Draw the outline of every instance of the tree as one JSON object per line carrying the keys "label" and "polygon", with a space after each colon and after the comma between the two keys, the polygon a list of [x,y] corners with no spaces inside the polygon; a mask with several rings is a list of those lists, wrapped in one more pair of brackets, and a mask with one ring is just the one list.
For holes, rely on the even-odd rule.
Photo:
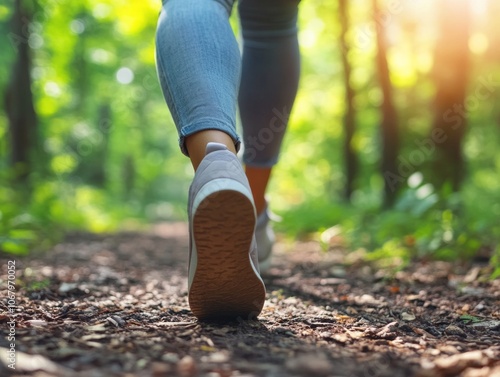
{"label": "tree", "polygon": [[355,94],[353,87],[351,85],[351,66],[348,57],[350,49],[347,40],[347,34],[349,30],[349,21],[347,0],[339,0],[339,13],[341,30],[340,39],[341,55],[344,74],[345,106],[345,112],[343,121],[344,133],[344,147],[343,151],[344,155],[345,173],[346,179],[344,193],[344,198],[349,201],[352,195],[354,188],[354,183],[358,169],[358,163],[356,154],[352,144],[354,134],[356,129],[355,118],[354,98]]}
{"label": "tree", "polygon": [[437,152],[434,168],[434,182],[438,188],[444,186],[447,182],[451,184],[453,191],[458,191],[464,176],[464,160],[462,152],[462,144],[467,122],[467,110],[465,102],[470,65],[468,47],[468,43],[470,23],[470,12],[467,0],[439,0],[440,20],[440,33],[435,52],[434,78],[436,83],[435,112],[432,132],[436,135],[441,135],[437,144]]}
{"label": "tree", "polygon": [[97,116],[96,123],[98,126],[90,131],[90,136],[82,139],[78,138],[72,139],[69,144],[73,151],[79,156],[79,163],[75,170],[74,175],[80,178],[85,184],[89,184],[99,188],[105,188],[108,178],[106,168],[106,162],[108,161],[109,149],[109,132],[102,132],[102,129],[112,122],[112,111],[111,106],[108,100],[104,100],[97,110]]}
{"label": "tree", "polygon": [[381,110],[382,117],[380,127],[382,143],[382,148],[381,171],[384,178],[384,207],[390,207],[395,201],[401,177],[398,176],[397,163],[397,159],[400,145],[397,115],[393,100],[393,91],[387,57],[387,44],[385,36],[384,17],[377,0],[373,0],[373,8],[376,32],[376,38],[377,50],[376,63],[379,82],[382,91],[383,99]]}
{"label": "tree", "polygon": [[33,99],[33,94],[31,88],[31,60],[29,42],[29,35],[30,13],[21,4],[21,0],[16,0],[14,4],[15,8],[11,22],[11,32],[9,35],[11,41],[17,49],[17,56],[11,70],[10,80],[7,86],[5,97],[5,107],[8,120],[8,125],[10,140],[10,162],[16,173],[16,180],[26,184],[29,175],[32,169],[32,161],[31,154],[36,148],[37,115],[34,108]]}

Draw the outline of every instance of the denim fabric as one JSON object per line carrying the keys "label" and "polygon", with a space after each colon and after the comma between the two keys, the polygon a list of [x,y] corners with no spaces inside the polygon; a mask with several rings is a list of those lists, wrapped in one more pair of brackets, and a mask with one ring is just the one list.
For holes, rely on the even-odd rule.
{"label": "denim fabric", "polygon": [[238,8],[241,22],[243,42],[243,56],[241,57],[237,42],[228,21],[235,0],[164,0],[156,35],[156,57],[158,74],[163,93],[179,133],[181,149],[186,156],[185,137],[202,130],[215,129],[226,133],[233,139],[237,150],[240,145],[240,139],[236,131],[236,108],[239,103],[243,131],[244,149],[243,160],[248,165],[258,167],[270,167],[277,162],[281,144],[297,89],[300,67],[300,59],[297,38],[297,12],[299,0],[240,0]]}

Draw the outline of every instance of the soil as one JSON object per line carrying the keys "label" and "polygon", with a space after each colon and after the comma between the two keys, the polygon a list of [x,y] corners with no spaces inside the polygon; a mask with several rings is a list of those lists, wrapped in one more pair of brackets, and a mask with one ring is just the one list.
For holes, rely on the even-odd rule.
{"label": "soil", "polygon": [[[83,376],[87,377],[132,376],[158,377],[163,376],[357,376],[361,377],[452,376],[473,377],[500,376],[500,280],[488,280],[491,271],[486,264],[471,263],[419,262],[400,272],[388,272],[364,261],[360,252],[347,252],[333,240],[326,251],[317,241],[281,241],[276,246],[274,264],[266,277],[267,297],[264,309],[258,320],[223,323],[198,321],[192,316],[187,303],[187,225],[182,223],[159,224],[147,232],[131,232],[107,235],[74,234],[48,252],[21,258],[2,254],[2,288],[0,304],[0,376]],[[8,260],[16,260],[16,300],[14,315],[8,312],[7,272]],[[9,325],[10,320],[15,320],[15,370],[8,367]]]}

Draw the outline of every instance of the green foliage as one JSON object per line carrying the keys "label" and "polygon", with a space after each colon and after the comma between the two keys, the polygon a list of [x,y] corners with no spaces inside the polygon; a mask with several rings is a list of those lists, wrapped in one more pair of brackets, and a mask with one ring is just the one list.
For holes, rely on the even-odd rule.
{"label": "green foliage", "polygon": [[45,279],[38,281],[33,281],[27,284],[26,289],[29,292],[34,292],[39,291],[45,289],[49,287],[51,283],[51,281],[49,278],[45,278]]}
{"label": "green foliage", "polygon": [[482,319],[471,315],[465,314],[460,316],[460,320],[464,321],[466,324],[482,322],[484,320]]}
{"label": "green foliage", "polygon": [[100,231],[115,229],[119,218],[123,218],[124,213],[116,213],[115,217],[111,218],[118,208],[116,203],[107,212],[106,203],[102,197],[104,193],[85,187],[73,187],[69,184],[55,181],[38,182],[30,194],[21,189],[8,188],[8,182],[12,182],[12,178],[3,177],[0,181],[3,188],[0,192],[0,236],[0,250],[10,253],[23,255],[35,250],[43,250],[59,240],[67,231],[81,229]]}
{"label": "green foliage", "polygon": [[500,246],[497,246],[495,250],[495,252],[491,260],[491,264],[494,269],[494,271],[492,275],[492,278],[495,279],[500,278]]}
{"label": "green foliage", "polygon": [[[336,224],[340,230],[339,234],[345,238],[347,249],[354,250],[361,248],[367,250],[366,260],[377,261],[381,267],[402,268],[415,259],[468,260],[472,258],[483,249],[496,250],[491,262],[495,270],[493,278],[500,277],[500,249],[496,246],[500,237],[500,227],[497,220],[498,214],[491,210],[498,202],[498,191],[490,192],[470,184],[459,194],[451,194],[445,199],[439,199],[430,184],[422,183],[413,187],[407,187],[401,194],[393,210],[380,211],[378,200],[358,192],[352,205],[337,204],[324,200],[304,201],[304,205],[279,212],[284,220],[278,225],[278,229],[293,237],[300,231],[321,231]],[[481,195],[481,200],[477,201],[477,195]],[[409,178],[414,181],[415,175]]]}

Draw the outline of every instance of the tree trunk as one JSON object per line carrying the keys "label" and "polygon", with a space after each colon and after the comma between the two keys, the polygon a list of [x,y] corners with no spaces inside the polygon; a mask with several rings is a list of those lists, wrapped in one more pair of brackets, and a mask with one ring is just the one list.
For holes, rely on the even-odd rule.
{"label": "tree trunk", "polygon": [[358,166],[357,158],[352,143],[354,134],[356,127],[355,123],[354,90],[351,85],[351,66],[348,57],[350,49],[346,37],[349,30],[349,21],[347,0],[339,0],[339,14],[341,27],[340,42],[342,62],[344,73],[345,103],[345,112],[343,121],[344,133],[344,153],[345,173],[346,179],[344,193],[344,198],[348,201],[350,201],[354,188],[354,182],[357,174]]}
{"label": "tree trunk", "polygon": [[134,158],[131,154],[127,154],[124,158],[123,163],[122,176],[124,191],[124,198],[128,200],[131,196],[135,185],[136,170]]}
{"label": "tree trunk", "polygon": [[[96,154],[99,160],[99,164],[94,173],[93,181],[96,186],[103,188],[105,187],[107,180],[106,168],[105,168],[108,157],[109,147],[109,132],[102,132],[100,128],[98,128],[98,132],[101,132],[102,139]],[[112,113],[111,106],[109,102],[104,102],[99,108],[99,116],[98,123],[99,125],[106,124],[111,124]]]}
{"label": "tree trunk", "polygon": [[106,166],[109,150],[109,132],[105,129],[111,123],[112,113],[111,106],[108,101],[104,101],[98,108],[97,121],[98,125],[89,136],[83,139],[77,138],[70,140],[69,144],[72,151],[81,157],[78,165],[73,174],[78,177],[86,184],[92,185],[99,188],[105,188],[107,180]]}
{"label": "tree trunk", "polygon": [[397,159],[399,151],[399,133],[397,115],[392,96],[393,92],[388,63],[387,58],[387,45],[385,35],[385,29],[383,23],[384,18],[377,0],[373,0],[373,8],[376,31],[377,54],[376,59],[377,70],[379,81],[383,96],[383,101],[381,109],[382,117],[380,128],[381,132],[382,146],[382,152],[381,169],[384,180],[384,207],[387,208],[393,205],[395,201],[402,177],[400,177],[397,168]]}
{"label": "tree trunk", "polygon": [[28,27],[31,15],[27,11],[22,8],[21,0],[16,0],[11,29],[12,31],[9,35],[11,41],[17,48],[17,56],[12,68],[9,82],[7,86],[5,97],[5,105],[8,121],[8,125],[10,141],[10,163],[15,172],[15,180],[22,183],[26,183],[32,170],[32,160],[31,155],[36,148],[37,143],[36,138],[36,131],[37,117],[33,103],[33,95],[31,89],[31,63],[30,48],[28,42]]}
{"label": "tree trunk", "polygon": [[470,14],[467,0],[440,0],[440,35],[436,48],[434,73],[436,85],[435,112],[432,135],[441,135],[432,139],[436,141],[437,153],[434,168],[434,184],[440,188],[449,183],[453,191],[458,191],[464,176],[464,159],[462,153],[462,143],[467,123],[467,107],[465,102],[470,64],[469,59],[468,43],[470,22]]}
{"label": "tree trunk", "polygon": [[86,106],[90,92],[89,88],[91,84],[90,81],[91,78],[88,71],[88,67],[86,58],[87,52],[87,45],[89,22],[89,17],[84,5],[82,5],[82,9],[76,17],[79,22],[83,22],[83,30],[79,31],[78,37],[74,47],[72,63],[74,70],[73,83],[75,90],[75,109],[80,116],[86,116]]}

